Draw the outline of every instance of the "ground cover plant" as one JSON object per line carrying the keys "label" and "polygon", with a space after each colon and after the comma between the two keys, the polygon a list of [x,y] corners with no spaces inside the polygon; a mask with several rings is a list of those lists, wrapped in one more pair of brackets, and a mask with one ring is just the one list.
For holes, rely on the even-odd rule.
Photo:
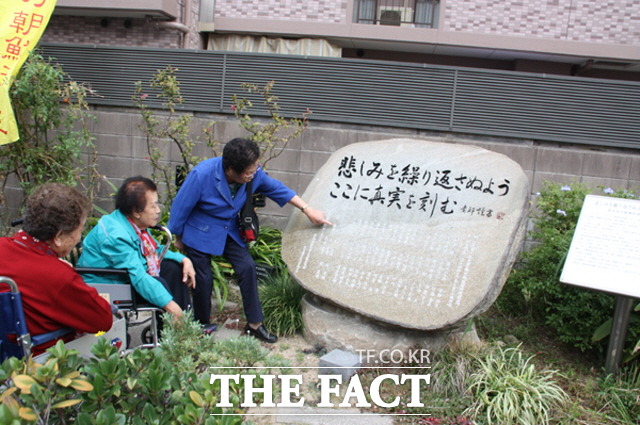
{"label": "ground cover plant", "polygon": [[538,370],[532,362],[532,357],[526,357],[518,347],[509,347],[496,349],[477,359],[477,368],[471,375],[468,391],[472,394],[473,402],[465,412],[472,417],[483,420],[488,424],[519,423],[526,425],[539,425],[548,424],[552,412],[561,408],[565,402],[567,397],[565,392],[554,380],[554,376],[558,371]]}
{"label": "ground cover plant", "polygon": [[303,322],[301,310],[301,302],[303,297],[306,292],[294,279],[289,273],[288,269],[284,266],[280,266],[272,271],[270,275],[262,281],[259,287],[259,295],[265,316],[265,325],[279,336],[291,335],[301,331],[303,327]]}
{"label": "ground cover plant", "polygon": [[[269,369],[254,369],[258,366],[279,367],[287,366],[287,362],[271,353],[254,338],[241,337],[217,341],[203,334],[199,326],[189,315],[182,321],[172,322],[170,316],[165,316],[165,330],[161,347],[154,349],[137,349],[122,357],[104,338],[92,347],[93,359],[86,361],[74,350],[67,349],[61,341],[49,350],[50,356],[43,365],[29,359],[8,358],[0,367],[0,424],[63,424],[74,423],[85,425],[205,424],[214,425],[234,425],[243,423],[240,409],[220,409],[216,404],[220,399],[219,383],[210,384],[209,366],[234,367],[234,373],[250,374],[275,373]],[[231,383],[231,402],[238,406],[242,388],[239,384]],[[214,414],[226,412],[226,416]]]}

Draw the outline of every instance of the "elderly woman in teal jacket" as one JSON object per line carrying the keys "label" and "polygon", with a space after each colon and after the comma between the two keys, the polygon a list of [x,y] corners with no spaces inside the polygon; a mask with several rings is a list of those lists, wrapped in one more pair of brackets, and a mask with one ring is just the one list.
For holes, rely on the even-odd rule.
{"label": "elderly woman in teal jacket", "polygon": [[[78,267],[90,267],[124,269],[128,271],[129,280],[138,294],[152,304],[178,317],[190,306],[190,297],[189,288],[195,287],[195,273],[191,260],[178,252],[167,251],[161,263],[157,260],[163,248],[149,233],[148,228],[156,225],[160,217],[156,184],[147,178],[138,176],[126,179],[116,195],[116,210],[110,214],[103,216],[84,239],[82,253],[78,261]],[[84,280],[90,283],[127,283],[122,278],[105,275],[86,275]]]}

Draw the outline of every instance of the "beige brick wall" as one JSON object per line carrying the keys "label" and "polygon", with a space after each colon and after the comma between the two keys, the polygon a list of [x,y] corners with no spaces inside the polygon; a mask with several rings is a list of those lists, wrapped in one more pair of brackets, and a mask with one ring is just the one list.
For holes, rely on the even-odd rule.
{"label": "beige brick wall", "polygon": [[515,36],[600,43],[627,44],[640,44],[640,3],[636,0],[452,0],[442,0],[444,12],[441,22],[443,30],[509,36]]}
{"label": "beige brick wall", "polygon": [[228,0],[224,1],[216,0],[216,16],[236,18],[253,18],[278,20],[307,21],[327,23],[346,23],[347,0],[273,0],[252,2],[240,0]]}
{"label": "beige brick wall", "polygon": [[[188,24],[189,32],[185,34],[177,29],[163,26],[166,22],[155,19],[147,19],[137,18],[133,19],[93,17],[67,16],[53,15],[41,40],[47,42],[78,44],[94,44],[112,46],[201,49],[205,48],[203,36],[198,32],[198,27],[200,0],[192,0],[188,16],[181,17],[177,22]],[[183,9],[181,13],[188,13]]]}
{"label": "beige brick wall", "polygon": [[[640,45],[640,0],[441,0],[440,31],[457,33],[483,34],[496,36],[519,37],[530,41],[536,39],[570,41],[598,44],[617,44],[623,46]],[[175,29],[162,28],[157,21],[142,19],[132,19],[130,28],[125,28],[123,18],[109,18],[104,22],[101,17],[89,17],[53,16],[42,39],[47,42],[151,47],[160,48],[181,48],[198,49],[205,48],[204,35],[197,32],[200,0],[192,0],[190,15],[180,18],[179,22],[187,22],[191,30],[184,44],[182,33]],[[271,0],[256,2],[237,0],[215,0],[215,18],[227,18],[269,21],[289,21],[293,23],[307,23],[315,25],[336,24],[347,27],[351,24],[353,0]],[[251,27],[242,30],[251,32]],[[422,34],[420,28],[416,34]]]}
{"label": "beige brick wall", "polygon": [[94,17],[53,16],[45,32],[42,37],[41,41],[48,42],[76,44],[94,44],[112,46],[167,48],[177,48],[181,47],[182,33],[176,30],[159,28],[156,23],[147,21],[143,19],[131,19],[131,27],[125,28],[125,18],[107,18],[103,23],[103,18]]}

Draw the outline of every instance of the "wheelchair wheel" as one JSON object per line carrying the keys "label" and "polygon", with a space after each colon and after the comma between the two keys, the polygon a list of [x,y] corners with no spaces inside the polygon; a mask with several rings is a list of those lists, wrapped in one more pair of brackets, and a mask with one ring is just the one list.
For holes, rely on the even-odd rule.
{"label": "wheelchair wheel", "polygon": [[141,341],[145,344],[149,344],[153,343],[153,333],[151,327],[152,326],[147,326],[142,330],[141,335]]}

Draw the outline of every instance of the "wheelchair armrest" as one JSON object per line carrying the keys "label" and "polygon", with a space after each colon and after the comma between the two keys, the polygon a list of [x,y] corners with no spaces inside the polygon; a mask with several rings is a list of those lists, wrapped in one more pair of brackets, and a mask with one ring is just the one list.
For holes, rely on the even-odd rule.
{"label": "wheelchair armrest", "polygon": [[31,341],[34,347],[35,346],[54,340],[76,332],[70,328],[62,328],[57,330],[38,335],[31,336]]}
{"label": "wheelchair armrest", "polygon": [[109,275],[124,276],[128,276],[128,271],[124,269],[111,269],[105,268],[83,267],[76,267],[75,269],[77,273],[81,274],[85,273],[86,274],[96,274]]}

